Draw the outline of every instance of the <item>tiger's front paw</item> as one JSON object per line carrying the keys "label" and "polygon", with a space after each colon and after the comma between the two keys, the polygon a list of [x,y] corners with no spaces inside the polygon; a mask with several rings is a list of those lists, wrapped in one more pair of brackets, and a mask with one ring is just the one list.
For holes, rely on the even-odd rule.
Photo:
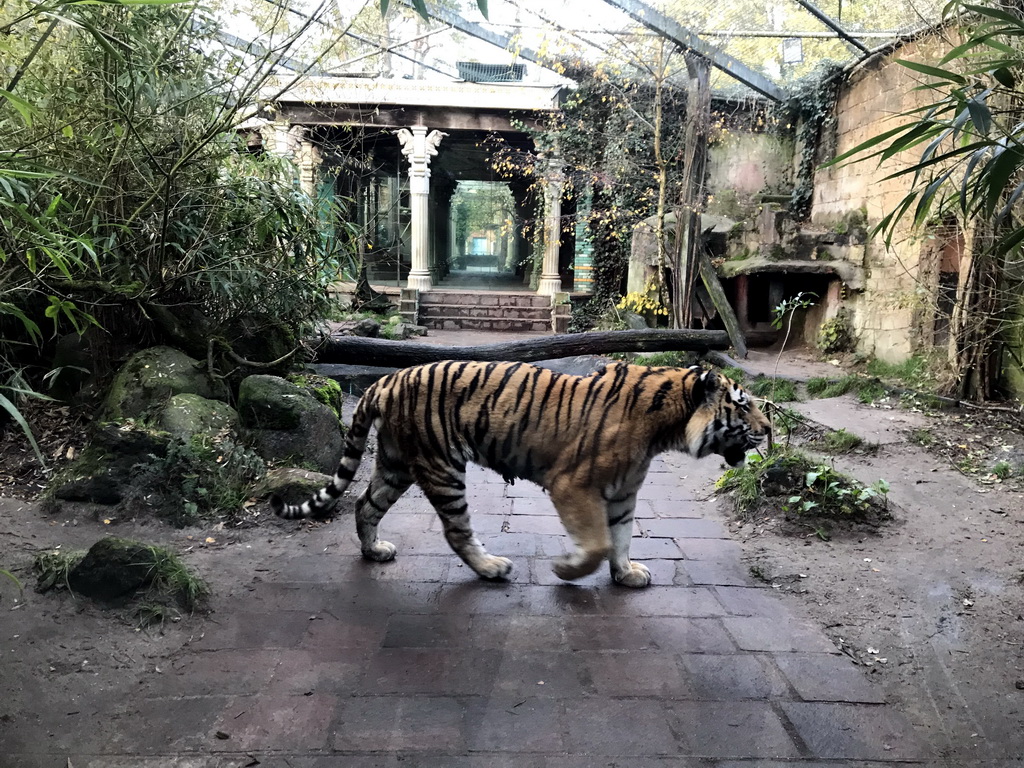
{"label": "tiger's front paw", "polygon": [[647,586],[651,583],[652,577],[648,568],[640,563],[630,562],[628,570],[613,574],[613,578],[616,583],[625,586],[633,588],[642,588]]}
{"label": "tiger's front paw", "polygon": [[482,578],[492,580],[502,580],[507,578],[513,569],[513,564],[511,560],[505,557],[491,556],[486,556],[477,566],[474,570]]}
{"label": "tiger's front paw", "polygon": [[389,542],[382,540],[378,540],[374,544],[367,548],[362,548],[362,553],[364,558],[378,562],[388,562],[395,558],[397,550],[396,546]]}

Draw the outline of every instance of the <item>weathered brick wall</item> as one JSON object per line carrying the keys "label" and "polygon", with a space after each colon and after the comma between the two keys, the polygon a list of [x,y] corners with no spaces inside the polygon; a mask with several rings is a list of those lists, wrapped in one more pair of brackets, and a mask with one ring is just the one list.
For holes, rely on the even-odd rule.
{"label": "weathered brick wall", "polygon": [[723,134],[708,150],[707,168],[709,196],[708,212],[739,220],[755,215],[762,193],[787,193],[792,185],[793,144],[791,139],[781,137],[772,133],[759,133],[740,131],[730,131]]}
{"label": "weathered brick wall", "polygon": [[[866,284],[864,292],[850,295],[846,303],[852,310],[854,327],[860,351],[891,362],[899,362],[914,353],[919,335],[923,304],[930,300],[930,271],[922,261],[922,234],[913,232],[908,222],[901,222],[888,248],[881,237],[872,238],[865,251]],[[898,115],[926,102],[929,93],[913,89],[928,79],[894,62],[896,58],[934,64],[949,48],[938,36],[929,35],[899,48],[893,53],[875,58],[853,72],[839,97],[836,132],[836,155],[841,154],[863,142],[900,124]],[[828,228],[859,210],[865,211],[869,230],[894,209],[909,189],[910,178],[885,179],[892,173],[919,159],[921,147],[880,164],[875,159],[817,171],[811,223]]]}

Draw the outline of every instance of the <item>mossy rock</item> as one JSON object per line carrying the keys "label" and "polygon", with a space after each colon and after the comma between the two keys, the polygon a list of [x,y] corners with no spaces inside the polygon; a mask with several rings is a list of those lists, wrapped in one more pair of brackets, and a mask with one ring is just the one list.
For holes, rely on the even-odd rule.
{"label": "mossy rock", "polygon": [[342,452],[343,436],[339,418],[331,407],[322,403],[307,390],[276,376],[254,375],[242,380],[239,392],[238,409],[243,435],[249,440],[264,459],[274,462],[313,467],[321,471],[333,473]]}
{"label": "mossy rock", "polygon": [[180,351],[167,346],[159,346],[143,350],[132,356],[118,372],[112,384],[102,410],[102,419],[106,421],[122,421],[126,419],[146,419],[173,396],[184,393],[192,393],[208,399],[226,399],[228,394],[224,385],[214,383],[202,368],[199,362]]}
{"label": "mossy rock", "polygon": [[83,559],[68,572],[67,583],[72,592],[103,601],[112,601],[132,594],[151,580],[154,562],[151,548],[137,542],[116,537],[108,537],[96,542],[88,551]]}
{"label": "mossy rock", "polygon": [[155,422],[158,427],[175,437],[188,441],[195,435],[209,434],[213,435],[237,430],[239,423],[238,413],[226,403],[206,398],[194,393],[184,393],[172,396],[165,406],[157,413]]}
{"label": "mossy rock", "polygon": [[307,499],[332,481],[331,475],[293,467],[281,467],[269,471],[257,487],[254,495],[258,498],[265,499],[272,495],[278,495],[288,504],[298,504]]}
{"label": "mossy rock", "polygon": [[132,424],[106,423],[98,428],[91,441],[75,461],[51,482],[47,492],[51,497],[64,501],[83,502],[116,505],[124,499],[138,465],[162,459],[166,456],[172,439],[168,433]]}
{"label": "mossy rock", "polygon": [[340,421],[342,417],[342,411],[344,396],[341,386],[338,382],[330,378],[313,374],[305,373],[303,374],[294,374],[287,377],[287,381],[307,391],[320,402],[332,409]]}

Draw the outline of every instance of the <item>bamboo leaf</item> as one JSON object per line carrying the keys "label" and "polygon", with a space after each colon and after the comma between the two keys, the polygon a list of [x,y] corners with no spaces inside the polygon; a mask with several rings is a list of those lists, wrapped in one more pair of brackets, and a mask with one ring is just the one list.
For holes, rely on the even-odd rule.
{"label": "bamboo leaf", "polygon": [[0,89],[0,97],[8,102],[22,117],[27,126],[31,126],[33,115],[37,110],[32,104],[18,96],[6,90]]}
{"label": "bamboo leaf", "polygon": [[1001,67],[992,72],[993,78],[1002,85],[1007,88],[1012,89],[1016,88],[1016,79],[1009,68]]}
{"label": "bamboo leaf", "polygon": [[0,408],[6,411],[13,421],[17,423],[29,441],[38,460],[43,467],[46,468],[46,463],[29,425],[14,403],[0,392]]}
{"label": "bamboo leaf", "polygon": [[489,19],[488,8],[488,0],[477,0],[478,8],[485,19]]}
{"label": "bamboo leaf", "polygon": [[946,80],[962,85],[967,85],[966,79],[956,73],[951,72],[935,67],[917,62],[898,59],[895,62],[904,67],[926,75]]}
{"label": "bamboo leaf", "polygon": [[390,0],[380,0],[380,12],[382,17],[386,15],[389,8]]}
{"label": "bamboo leaf", "polygon": [[967,103],[967,107],[970,114],[971,121],[974,126],[976,131],[982,136],[988,136],[991,130],[992,124],[992,116],[991,111],[987,105],[979,98],[971,98]]}
{"label": "bamboo leaf", "polygon": [[428,12],[425,0],[412,0],[414,8],[419,15],[425,20],[429,21],[429,12]]}
{"label": "bamboo leaf", "polygon": [[1024,154],[1019,147],[1012,147],[1000,153],[998,157],[990,164],[984,181],[987,191],[985,210],[988,215],[992,215],[1010,179],[1018,170],[1024,160]]}
{"label": "bamboo leaf", "polygon": [[997,19],[1010,24],[1015,27],[1020,28],[1024,25],[1024,20],[1017,16],[1006,11],[999,10],[991,7],[972,4],[964,4],[964,9],[971,11],[985,17]]}
{"label": "bamboo leaf", "polygon": [[[891,138],[910,131],[916,127],[916,123],[911,123],[906,125],[884,132],[867,140],[827,162],[822,164],[822,167],[829,167],[835,165],[878,145]],[[859,159],[864,160],[873,155]]]}

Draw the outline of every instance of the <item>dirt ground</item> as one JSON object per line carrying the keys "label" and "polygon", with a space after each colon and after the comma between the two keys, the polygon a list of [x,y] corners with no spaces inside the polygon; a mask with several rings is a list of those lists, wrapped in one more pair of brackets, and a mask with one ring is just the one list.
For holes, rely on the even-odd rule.
{"label": "dirt ground", "polygon": [[[829,428],[845,428],[867,440],[868,448],[833,457],[836,468],[870,484],[881,478],[888,481],[895,520],[876,532],[858,531],[823,540],[812,531],[782,535],[778,515],[737,521],[709,487],[707,516],[730,520],[730,531],[742,545],[752,573],[811,612],[841,650],[864,667],[927,735],[949,766],[1024,754],[1024,464],[1024,434],[1010,412],[974,409],[928,412],[894,401],[868,406],[848,396],[793,404],[806,417]],[[32,595],[27,600],[53,600],[52,625],[44,636],[22,640],[12,652],[37,654],[54,675],[95,655],[107,660],[90,674],[116,676],[118,655],[160,657],[161,649],[179,644],[199,619],[187,619],[158,631],[135,632],[126,613],[101,611],[62,595]],[[216,593],[231,594],[242,575],[261,569],[250,543],[268,538],[277,521],[262,519],[253,527],[235,531],[215,524],[199,529],[174,530],[148,521],[122,521],[114,532],[186,549]],[[28,564],[33,554],[53,546],[78,547],[95,541],[94,512],[85,508],[56,518],[16,504],[5,504],[0,519],[0,568],[11,569],[30,591],[34,583]],[[0,497],[34,499],[45,479],[23,439],[10,431],[0,439]],[[70,408],[55,409],[33,404],[27,413],[38,424],[41,449],[57,466],[82,447],[84,419]],[[778,373],[793,376],[819,375],[823,364],[795,356],[783,362]],[[23,599],[8,581],[0,577],[0,613],[17,609]],[[1004,460],[1010,475],[1002,479],[990,470]]]}

